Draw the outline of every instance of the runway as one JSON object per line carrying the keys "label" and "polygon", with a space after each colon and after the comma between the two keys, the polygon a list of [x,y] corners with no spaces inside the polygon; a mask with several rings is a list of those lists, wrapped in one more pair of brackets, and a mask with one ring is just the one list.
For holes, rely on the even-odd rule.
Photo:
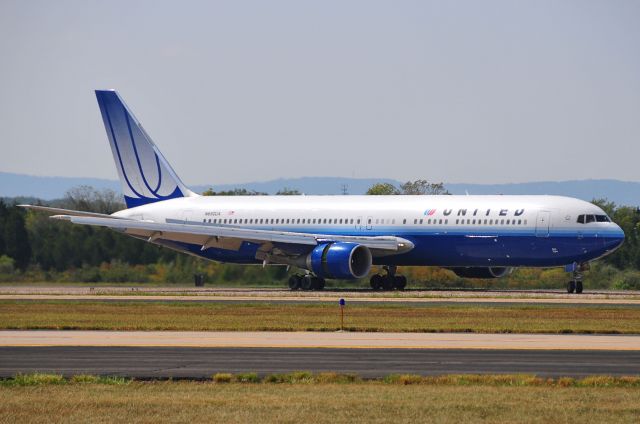
{"label": "runway", "polygon": [[139,378],[205,378],[217,372],[257,372],[261,374],[291,372],[296,370],[354,372],[366,377],[380,377],[393,373],[441,374],[464,373],[529,373],[545,376],[579,376],[599,374],[624,375],[640,375],[640,336],[515,334],[314,332],[192,332],[40,331],[0,331],[0,376],[11,376],[17,373],[51,372],[69,375],[85,373],[105,375],[118,375]]}
{"label": "runway", "polygon": [[355,373],[365,378],[379,378],[393,373],[430,375],[453,374],[533,374],[546,377],[601,375],[640,375],[640,351],[494,350],[459,349],[330,349],[280,348],[196,348],[174,347],[68,347],[0,347],[0,377],[8,377],[20,373],[44,372],[62,374],[68,376],[82,374],[127,376],[140,379],[173,378],[206,379],[218,372],[242,373],[255,371],[261,375],[298,371]]}

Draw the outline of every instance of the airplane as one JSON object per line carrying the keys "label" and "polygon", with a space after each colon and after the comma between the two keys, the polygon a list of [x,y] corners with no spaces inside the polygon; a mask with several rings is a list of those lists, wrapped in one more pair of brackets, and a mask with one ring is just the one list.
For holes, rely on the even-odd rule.
{"label": "airplane", "polygon": [[111,215],[31,205],[20,206],[56,214],[51,217],[76,224],[106,227],[139,239],[202,258],[226,263],[294,266],[305,272],[290,276],[289,289],[322,290],[327,279],[361,279],[369,275],[373,265],[382,269],[370,278],[371,288],[379,290],[405,289],[408,280],[396,272],[399,266],[442,266],[465,278],[498,278],[506,276],[519,267],[563,267],[572,276],[566,287],[569,293],[583,293],[583,274],[590,262],[613,252],[624,242],[624,233],[601,208],[583,200],[559,196],[473,195],[401,195],[379,196],[356,195],[320,196],[201,196],[190,190],[181,180],[120,96],[115,90],[95,90],[96,96],[122,187],[126,208]]}

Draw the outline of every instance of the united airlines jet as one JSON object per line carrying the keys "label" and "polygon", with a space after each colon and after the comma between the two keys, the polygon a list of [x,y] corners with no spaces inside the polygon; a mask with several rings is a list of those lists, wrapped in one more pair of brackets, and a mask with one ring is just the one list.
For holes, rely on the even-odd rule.
{"label": "united airlines jet", "polygon": [[277,264],[297,267],[305,272],[290,277],[290,289],[323,289],[326,279],[359,279],[368,276],[373,266],[378,266],[385,272],[371,276],[370,283],[373,289],[405,289],[407,279],[396,272],[398,266],[434,266],[445,267],[465,278],[496,278],[508,275],[515,267],[564,267],[573,276],[567,285],[568,292],[583,292],[582,273],[591,261],[611,253],[623,243],[624,233],[599,207],[578,199],[555,196],[431,196],[203,196],[198,195],[185,186],[117,92],[110,90],[99,90],[96,95],[120,180],[127,208],[111,215],[28,205],[22,206],[55,214],[54,218],[78,224],[106,227],[143,240],[214,261],[244,264]]}

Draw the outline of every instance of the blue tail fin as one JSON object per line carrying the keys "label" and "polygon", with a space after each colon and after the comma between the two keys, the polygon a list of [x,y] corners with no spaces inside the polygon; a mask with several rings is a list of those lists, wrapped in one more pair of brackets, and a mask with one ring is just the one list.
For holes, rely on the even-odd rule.
{"label": "blue tail fin", "polygon": [[128,208],[179,197],[194,196],[195,194],[184,185],[148,135],[115,90],[96,90],[96,95],[122,186],[126,204]]}

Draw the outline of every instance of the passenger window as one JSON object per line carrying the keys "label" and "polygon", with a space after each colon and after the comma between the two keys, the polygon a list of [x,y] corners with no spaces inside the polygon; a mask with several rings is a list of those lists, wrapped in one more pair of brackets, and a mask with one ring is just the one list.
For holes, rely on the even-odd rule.
{"label": "passenger window", "polygon": [[476,220],[474,218],[472,221],[473,226],[474,225],[476,224]]}
{"label": "passenger window", "polygon": [[445,224],[448,224],[448,219],[445,219]]}
{"label": "passenger window", "polygon": [[406,224],[406,219],[403,219],[403,224]]}
{"label": "passenger window", "polygon": [[518,220],[518,225],[521,225],[521,220]]}
{"label": "passenger window", "polygon": [[395,224],[395,219],[392,219],[392,224]]}
{"label": "passenger window", "polygon": [[442,222],[442,219],[439,219],[439,223],[441,226]]}
{"label": "passenger window", "polygon": [[507,220],[506,223],[508,226],[510,224],[510,220]]}
{"label": "passenger window", "polygon": [[417,219],[414,219],[414,224],[417,224]]}
{"label": "passenger window", "polygon": [[423,224],[423,219],[420,219],[419,223],[422,224]]}
{"label": "passenger window", "polygon": [[467,219],[466,224],[469,225],[470,225],[471,221],[470,219]]}
{"label": "passenger window", "polygon": [[360,224],[361,220],[359,219],[357,219],[357,224]]}
{"label": "passenger window", "polygon": [[524,225],[527,225],[527,221],[525,218],[524,223]]}
{"label": "passenger window", "polygon": [[456,219],[456,222],[454,223],[458,224],[459,223],[459,219]]}
{"label": "passenger window", "polygon": [[504,225],[504,219],[502,219],[500,223],[500,225]]}
{"label": "passenger window", "polygon": [[354,219],[350,219],[350,223],[353,224],[354,223]]}
{"label": "passenger window", "polygon": [[370,217],[368,220],[368,224],[371,224],[372,223],[372,219]]}

